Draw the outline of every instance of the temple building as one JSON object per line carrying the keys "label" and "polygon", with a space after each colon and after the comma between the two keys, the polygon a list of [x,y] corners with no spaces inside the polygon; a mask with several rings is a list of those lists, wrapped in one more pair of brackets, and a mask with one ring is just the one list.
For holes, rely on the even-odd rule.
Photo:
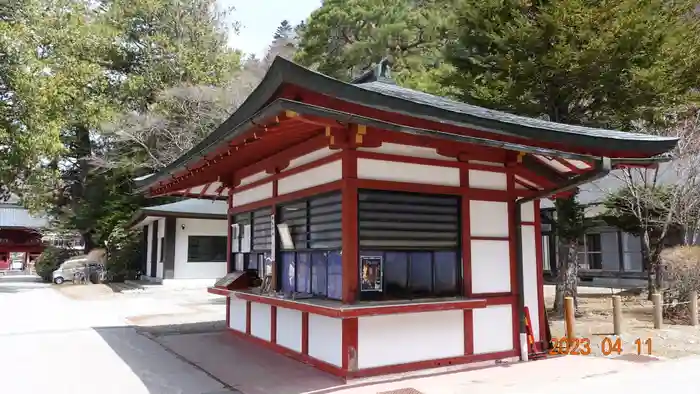
{"label": "temple building", "polygon": [[46,218],[33,216],[19,204],[19,199],[12,194],[8,200],[0,203],[0,271],[22,271],[30,269],[36,259],[43,251],[42,230],[49,224]]}
{"label": "temple building", "polygon": [[231,333],[338,376],[349,378],[484,361],[527,359],[530,353],[545,346],[540,198],[562,195],[621,166],[654,166],[677,144],[675,139],[566,125],[485,109],[397,86],[389,79],[387,62],[347,84],[277,57],[259,85],[228,120],[186,154],[156,174],[140,182],[140,190],[150,196],[181,195],[228,199],[228,274],[208,290],[227,298],[226,322]]}
{"label": "temple building", "polygon": [[142,230],[142,279],[153,282],[181,287],[200,287],[205,288],[211,285],[219,278],[227,274],[227,213],[228,205],[226,201],[199,199],[185,199],[177,202],[141,208],[132,217],[128,227]]}

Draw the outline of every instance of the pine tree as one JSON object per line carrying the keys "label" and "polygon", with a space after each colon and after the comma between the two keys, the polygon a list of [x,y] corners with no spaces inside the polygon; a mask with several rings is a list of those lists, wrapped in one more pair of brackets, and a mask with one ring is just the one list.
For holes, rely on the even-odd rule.
{"label": "pine tree", "polygon": [[[591,2],[575,0],[525,2],[521,0],[459,0],[456,10],[458,40],[447,47],[447,58],[455,68],[443,81],[465,102],[534,117],[543,117],[556,122],[629,130],[634,122],[640,120],[659,121],[680,103],[697,100],[697,88],[700,82],[700,23],[695,14],[696,2],[655,0],[640,2],[636,0],[607,0]],[[560,225],[559,236],[560,248],[558,300],[564,291],[576,297],[577,242],[585,231],[582,209],[574,196],[557,202],[557,221]]]}

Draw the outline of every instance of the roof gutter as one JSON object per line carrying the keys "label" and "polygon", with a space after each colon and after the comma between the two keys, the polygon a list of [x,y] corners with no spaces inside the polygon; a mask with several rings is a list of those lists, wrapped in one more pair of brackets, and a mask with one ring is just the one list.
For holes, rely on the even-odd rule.
{"label": "roof gutter", "polygon": [[[574,189],[582,185],[599,179],[609,174],[612,170],[614,161],[607,157],[601,157],[596,160],[594,169],[584,174],[573,177],[568,181],[562,185],[552,189],[542,191],[529,197],[516,200],[514,213],[516,226],[515,236],[516,250],[516,277],[519,288],[518,305],[520,350],[522,361],[528,361],[528,344],[525,309],[524,290],[523,243],[522,234],[520,230],[522,225],[521,213],[523,204],[545,197],[553,195]],[[545,329],[540,326],[540,330]]]}

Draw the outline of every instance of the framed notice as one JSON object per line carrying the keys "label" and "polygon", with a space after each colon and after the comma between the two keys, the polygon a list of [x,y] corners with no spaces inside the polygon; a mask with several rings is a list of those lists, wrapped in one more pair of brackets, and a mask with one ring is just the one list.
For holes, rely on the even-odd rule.
{"label": "framed notice", "polygon": [[380,256],[360,256],[360,272],[361,292],[382,292],[383,272],[383,258]]}

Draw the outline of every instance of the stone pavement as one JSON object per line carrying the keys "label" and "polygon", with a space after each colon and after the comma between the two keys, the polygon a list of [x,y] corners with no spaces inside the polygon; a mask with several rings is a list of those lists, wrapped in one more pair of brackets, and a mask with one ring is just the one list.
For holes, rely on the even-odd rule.
{"label": "stone pavement", "polygon": [[[477,369],[460,366],[439,370],[355,380],[345,384],[336,378],[277,354],[240,340],[221,330],[225,311],[221,299],[209,297],[204,291],[184,292],[158,291],[107,293],[93,299],[68,296],[30,278],[1,278],[0,283],[0,388],[0,393],[23,394],[44,393],[65,394],[222,394],[226,393],[269,394],[335,393],[340,394],[437,394],[468,393],[541,394],[565,392],[578,393],[625,391],[647,392],[668,389],[675,393],[696,393],[695,373],[700,367],[700,358],[642,363],[621,359],[570,356],[526,363],[506,364]],[[99,293],[101,288],[87,286],[84,291]],[[73,289],[76,295],[83,290]]]}
{"label": "stone pavement", "polygon": [[231,393],[227,386],[128,326],[126,316],[153,313],[177,313],[186,309],[167,302],[148,298],[112,301],[75,301],[63,296],[49,286],[31,281],[20,282],[9,277],[0,279],[0,363],[3,371],[0,375],[0,393],[23,394],[49,393],[56,394],[176,394]]}

